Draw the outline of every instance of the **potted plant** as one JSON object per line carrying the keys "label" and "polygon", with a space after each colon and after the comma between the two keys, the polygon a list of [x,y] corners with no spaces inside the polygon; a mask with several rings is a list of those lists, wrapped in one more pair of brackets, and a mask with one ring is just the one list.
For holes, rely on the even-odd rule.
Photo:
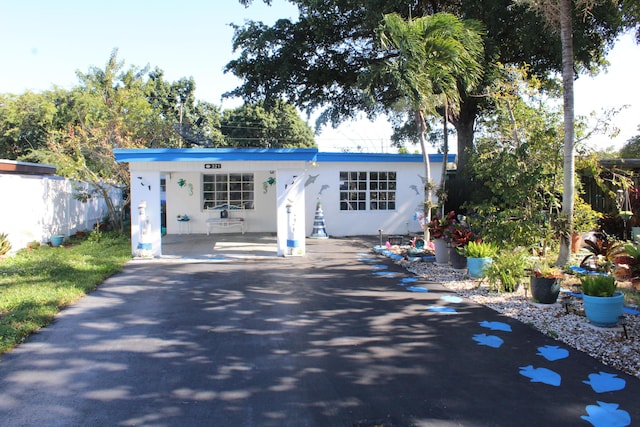
{"label": "potted plant", "polygon": [[443,218],[441,218],[436,215],[432,219],[427,225],[431,237],[432,237],[435,249],[435,260],[436,264],[447,264],[449,261],[449,251],[448,246],[450,229],[456,221],[455,211],[451,211]]}
{"label": "potted plant", "polygon": [[612,275],[604,274],[589,274],[580,277],[585,314],[587,318],[593,325],[601,327],[613,327],[617,325],[620,316],[622,316],[624,303],[624,293],[617,291],[617,284],[615,279]]}
{"label": "potted plant", "polygon": [[452,225],[449,232],[450,234],[450,242],[449,261],[453,269],[466,269],[467,265],[467,260],[464,254],[465,249],[469,242],[473,241],[477,238],[466,222],[462,221]]}
{"label": "potted plant", "polygon": [[561,281],[564,276],[563,272],[559,267],[551,266],[545,262],[537,264],[531,269],[530,282],[530,286],[532,298],[533,301],[542,304],[551,304],[555,303],[560,291]]}
{"label": "potted plant", "polygon": [[467,266],[470,276],[477,278],[481,278],[486,277],[486,271],[493,261],[493,257],[497,252],[497,247],[491,243],[479,241],[471,241],[466,245],[462,251],[467,259]]}
{"label": "potted plant", "polygon": [[599,233],[592,238],[584,239],[585,247],[590,253],[585,256],[581,262],[580,267],[584,268],[591,271],[606,273],[612,273],[615,266],[615,261],[618,256],[624,255],[624,247],[623,243],[608,236],[604,233]]}

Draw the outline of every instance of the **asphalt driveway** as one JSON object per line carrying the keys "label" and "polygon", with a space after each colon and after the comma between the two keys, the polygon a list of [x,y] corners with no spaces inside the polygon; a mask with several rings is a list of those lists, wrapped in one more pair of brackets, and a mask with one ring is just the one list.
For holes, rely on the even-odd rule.
{"label": "asphalt driveway", "polygon": [[305,258],[265,258],[210,262],[131,262],[122,273],[107,280],[97,291],[63,312],[54,323],[4,357],[0,364],[0,426],[359,426],[609,426],[640,425],[640,381],[487,308],[462,299],[437,284],[416,279],[386,259],[369,252],[372,242],[360,239],[309,240]]}

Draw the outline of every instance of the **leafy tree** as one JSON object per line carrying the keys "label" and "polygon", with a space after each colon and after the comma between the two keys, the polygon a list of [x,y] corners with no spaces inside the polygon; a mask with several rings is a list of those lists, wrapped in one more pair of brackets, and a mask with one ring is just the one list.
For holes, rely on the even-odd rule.
{"label": "leafy tree", "polygon": [[[634,159],[640,158],[640,135],[636,135],[628,140],[620,150],[619,157],[624,158],[636,158]],[[640,132],[640,125],[638,129]]]}
{"label": "leafy tree", "polygon": [[[127,166],[116,162],[113,153],[113,148],[139,148],[146,147],[149,141],[154,141],[153,129],[148,126],[155,112],[147,100],[144,90],[145,86],[143,76],[144,72],[133,67],[123,72],[123,63],[117,61],[117,51],[113,51],[104,69],[93,67],[86,74],[77,72],[81,85],[73,89],[70,96],[71,101],[67,106],[70,119],[65,128],[48,133],[46,148],[33,150],[26,158],[56,165],[61,175],[79,181],[90,183],[93,190],[89,193],[78,189],[78,197],[82,199],[91,197],[95,194],[104,199],[107,204],[112,225],[122,230],[121,213],[122,206],[114,205],[109,195],[112,188],[126,188],[129,179]],[[129,204],[127,198],[124,204]]]}
{"label": "leafy tree", "polygon": [[298,147],[315,147],[312,129],[300,118],[298,113],[292,105],[281,101],[277,101],[267,109],[263,102],[251,105],[247,104],[237,108],[223,112],[220,125],[221,131],[225,138],[224,146],[241,147],[285,148]]}
{"label": "leafy tree", "polygon": [[[426,178],[424,210],[426,222],[430,221],[433,189],[430,164],[426,146],[427,116],[438,116],[437,108],[443,107],[446,116],[459,99],[459,88],[468,92],[480,79],[482,70],[479,60],[482,54],[482,43],[479,31],[470,23],[465,23],[452,15],[443,13],[411,20],[405,20],[398,14],[385,15],[380,31],[381,44],[388,50],[387,60],[373,68],[371,73],[363,78],[368,79],[368,91],[375,100],[379,81],[385,79],[391,82],[392,88],[404,97],[397,103],[414,117],[424,161]],[[425,239],[429,239],[428,229],[425,229]]]}
{"label": "leafy tree", "polygon": [[56,107],[52,93],[37,94],[32,92],[26,92],[20,95],[0,95],[0,158],[10,159],[14,160],[25,154],[30,150],[44,147],[48,132],[55,123]]}
{"label": "leafy tree", "polygon": [[500,65],[501,78],[488,88],[488,98],[494,108],[495,114],[482,118],[479,123],[481,136],[476,141],[476,151],[470,164],[474,188],[481,189],[467,206],[474,212],[478,213],[485,235],[494,241],[508,241],[515,246],[527,247],[543,243],[539,240],[546,235],[548,244],[552,237],[551,220],[558,218],[562,187],[558,172],[561,166],[562,113],[553,101],[541,96],[539,91],[540,81],[529,75],[526,68],[519,69]]}
{"label": "leafy tree", "polygon": [[188,146],[214,146],[221,145],[224,139],[220,129],[220,111],[218,107],[210,103],[196,100],[195,95],[196,84],[192,78],[182,78],[175,82],[169,82],[164,79],[164,72],[157,68],[149,73],[149,78],[145,86],[145,90],[148,100],[157,113],[151,126],[155,127],[156,140],[151,142],[151,146],[179,147]]}
{"label": "leafy tree", "polygon": [[[533,75],[546,76],[562,70],[562,50],[559,38],[545,29],[542,18],[524,6],[508,0],[490,0],[461,2],[420,0],[410,3],[399,0],[290,0],[299,7],[300,15],[297,22],[281,18],[271,28],[258,21],[235,27],[233,48],[240,51],[239,57],[227,64],[226,69],[242,79],[244,84],[227,94],[253,101],[283,98],[306,111],[322,110],[317,127],[327,123],[337,124],[346,119],[357,117],[361,111],[372,117],[382,113],[388,113],[394,126],[410,135],[417,135],[413,117],[394,117],[395,106],[402,95],[385,80],[380,80],[380,97],[374,100],[362,95],[362,74],[386,58],[375,41],[375,30],[383,16],[395,12],[404,18],[425,16],[440,12],[449,12],[466,19],[476,19],[485,26],[485,61],[488,65],[498,61],[509,64],[531,64]],[[604,55],[627,22],[623,22],[621,12],[614,2],[603,2],[594,6],[588,16],[574,16],[573,27],[576,64],[579,70],[591,70],[604,63]],[[484,109],[484,100],[479,93],[462,93],[459,114],[449,118],[457,130],[459,167],[462,172],[473,145],[475,119]],[[486,85],[495,77],[487,64],[485,73]],[[242,4],[249,5],[252,0],[241,0]]]}

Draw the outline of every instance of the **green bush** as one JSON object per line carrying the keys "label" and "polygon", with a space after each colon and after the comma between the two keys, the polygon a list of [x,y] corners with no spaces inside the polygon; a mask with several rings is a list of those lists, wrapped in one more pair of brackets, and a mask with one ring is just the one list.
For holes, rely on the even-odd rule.
{"label": "green bush", "polygon": [[522,249],[517,248],[513,250],[505,250],[500,252],[493,258],[493,262],[487,271],[487,276],[491,290],[497,290],[501,292],[515,292],[525,275],[526,268],[528,267],[528,254]]}
{"label": "green bush", "polygon": [[498,248],[494,244],[486,242],[476,242],[472,241],[467,244],[463,251],[465,257],[470,258],[491,258],[497,254]]}
{"label": "green bush", "polygon": [[7,234],[3,233],[0,233],[0,256],[5,254],[8,253],[11,249],[11,245],[9,240]]}
{"label": "green bush", "polygon": [[613,276],[609,275],[595,274],[597,275],[588,275],[580,277],[582,292],[586,295],[600,297],[609,297],[613,296],[617,288],[617,284]]}

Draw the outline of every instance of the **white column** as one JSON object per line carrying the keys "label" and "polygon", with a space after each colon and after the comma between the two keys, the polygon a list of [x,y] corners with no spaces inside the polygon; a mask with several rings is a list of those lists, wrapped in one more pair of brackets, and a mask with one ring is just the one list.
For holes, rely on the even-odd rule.
{"label": "white column", "polygon": [[278,170],[276,175],[277,201],[277,252],[278,256],[301,256],[305,255],[305,190],[304,183],[307,173],[303,170],[291,170]]}
{"label": "white column", "polygon": [[[148,252],[149,256],[158,257],[161,255],[161,208],[160,171],[141,171],[131,170],[131,234],[132,254],[136,257],[139,243],[143,242],[146,249],[150,245]],[[141,222],[139,207],[143,201],[146,205],[145,212],[147,218]],[[141,223],[147,224],[147,228],[143,236],[141,227]]]}

